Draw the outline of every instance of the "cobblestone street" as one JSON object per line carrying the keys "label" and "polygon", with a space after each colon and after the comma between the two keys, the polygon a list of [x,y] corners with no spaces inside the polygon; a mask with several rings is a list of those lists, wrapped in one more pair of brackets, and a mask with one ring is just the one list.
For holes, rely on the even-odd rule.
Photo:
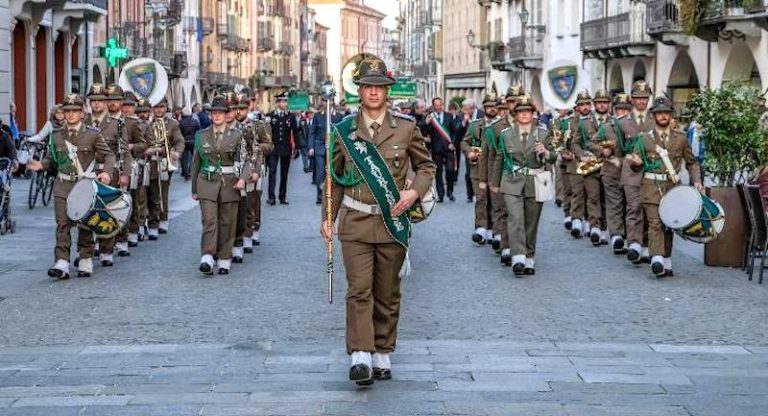
{"label": "cobblestone street", "polygon": [[0,237],[0,415],[163,415],[346,414],[696,415],[763,415],[768,413],[768,351],[766,347],[768,286],[749,282],[742,271],[704,267],[698,259],[676,252],[674,279],[653,280],[646,268],[637,268],[584,241],[573,242],[562,229],[559,210],[550,204],[543,214],[536,277],[515,280],[510,269],[501,267],[491,251],[471,244],[471,205],[463,202],[463,186],[456,191],[461,202],[440,204],[429,221],[416,226],[411,255],[414,274],[403,283],[403,312],[397,353],[393,355],[395,379],[358,392],[346,379],[347,359],[343,351],[345,285],[338,247],[335,304],[327,304],[324,253],[318,232],[319,215],[309,177],[294,166],[289,194],[291,206],[265,207],[261,246],[227,277],[204,278],[198,273],[200,216],[182,179],[173,183],[171,232],[159,241],[141,243],[129,259],[118,259],[112,269],[97,268],[93,278],[54,282],[44,275],[52,257],[53,225],[51,208],[26,209],[26,181],[14,182],[14,205],[19,227],[17,234]]}

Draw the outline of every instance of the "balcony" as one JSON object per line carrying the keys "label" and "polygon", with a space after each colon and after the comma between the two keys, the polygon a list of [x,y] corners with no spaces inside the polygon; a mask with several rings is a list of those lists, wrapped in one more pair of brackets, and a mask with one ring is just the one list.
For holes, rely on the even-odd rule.
{"label": "balcony", "polygon": [[198,29],[198,23],[201,27],[202,35],[205,36],[210,35],[214,30],[214,18],[200,18],[192,16],[186,16],[184,20],[184,27],[186,32],[192,33],[196,33]]}
{"label": "balcony", "polygon": [[759,38],[764,30],[768,30],[768,0],[711,0],[703,15],[695,33],[697,37],[710,42],[717,42],[719,38],[723,40],[742,39],[748,37]]}
{"label": "balcony", "polygon": [[277,77],[264,75],[258,75],[256,79],[257,87],[260,88],[271,88],[278,87],[277,81]]}
{"label": "balcony", "polygon": [[425,78],[431,76],[435,76],[436,74],[435,67],[432,62],[428,62],[423,64],[413,66],[412,69],[414,77],[419,78]]}
{"label": "balcony", "polygon": [[647,15],[647,33],[653,39],[672,46],[676,45],[685,46],[689,44],[689,37],[683,33],[683,29],[680,21],[680,4],[679,0],[653,0],[648,4]]}
{"label": "balcony", "polygon": [[488,58],[493,69],[504,70],[505,64],[507,59],[506,46],[502,42],[495,41],[488,43]]}
{"label": "balcony", "polygon": [[95,17],[107,14],[108,4],[107,0],[58,0],[45,3],[53,3],[55,11],[75,12],[82,13],[82,16],[91,17]]}
{"label": "balcony", "polygon": [[493,3],[501,5],[500,4],[503,2],[500,0],[479,0],[477,1],[480,6],[487,7],[491,7]]}
{"label": "balcony", "polygon": [[258,53],[259,52],[265,52],[273,49],[274,45],[274,40],[270,37],[268,38],[262,38],[258,39],[257,44]]}
{"label": "balcony", "polygon": [[546,30],[544,26],[539,26],[535,27],[530,27],[526,29],[526,36],[511,37],[507,48],[508,60],[515,68],[526,69],[541,69],[543,65],[543,36]]}
{"label": "balcony", "polygon": [[164,21],[166,25],[171,26],[175,25],[181,22],[184,5],[182,0],[169,0],[165,16]]}
{"label": "balcony", "polygon": [[282,76],[278,76],[277,84],[280,86],[287,88],[296,87],[297,85],[297,76],[295,75],[284,75]]}
{"label": "balcony", "polygon": [[222,48],[226,50],[237,52],[249,52],[251,48],[249,39],[241,38],[240,36],[233,34],[229,34],[226,38],[222,43]]}
{"label": "balcony", "polygon": [[228,73],[220,72],[211,72],[207,72],[208,83],[211,85],[227,86],[230,85],[230,76]]}
{"label": "balcony", "polygon": [[581,49],[589,58],[600,59],[606,59],[645,56],[652,56],[654,48],[654,42],[646,32],[646,16],[644,3],[636,3],[630,12],[585,22],[581,24]]}
{"label": "balcony", "polygon": [[230,33],[227,21],[223,20],[224,21],[219,21],[217,24],[217,36],[221,38],[226,38]]}

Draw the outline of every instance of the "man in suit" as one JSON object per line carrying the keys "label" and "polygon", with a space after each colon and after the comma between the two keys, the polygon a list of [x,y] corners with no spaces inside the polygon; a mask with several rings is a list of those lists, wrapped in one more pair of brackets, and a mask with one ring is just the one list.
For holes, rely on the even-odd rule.
{"label": "man in suit", "polygon": [[313,184],[315,184],[317,189],[316,200],[317,205],[321,205],[323,196],[322,187],[325,180],[326,148],[327,114],[327,99],[323,98],[320,105],[319,112],[315,113],[311,121],[308,135],[309,139],[309,146],[308,154],[314,161]]}
{"label": "man in suit", "polygon": [[438,195],[437,203],[442,203],[446,194],[446,184],[447,186],[447,196],[452,201],[456,201],[453,193],[454,186],[455,158],[455,150],[458,144],[455,140],[453,116],[449,113],[444,111],[443,100],[438,97],[432,99],[433,112],[426,116],[427,129],[428,135],[428,141],[433,160],[436,164],[437,168],[436,179],[436,188]]}
{"label": "man in suit", "polygon": [[[346,351],[351,355],[350,380],[360,385],[371,385],[374,379],[388,379],[392,378],[390,354],[395,350],[401,298],[399,272],[405,260],[411,231],[407,211],[419,199],[426,195],[434,179],[435,167],[418,128],[411,117],[387,111],[387,91],[396,80],[388,76],[384,62],[377,57],[368,57],[360,62],[354,81],[360,87],[361,111],[355,116],[346,118],[336,126],[338,134],[334,134],[331,172],[333,180],[331,187],[332,206],[323,205],[321,234],[328,243],[335,233],[333,221],[339,217],[338,235],[341,243],[348,285],[346,300]],[[406,190],[406,178],[415,171],[410,188]],[[332,221],[325,220],[329,214]]]}
{"label": "man in suit", "polygon": [[273,152],[268,156],[267,161],[269,170],[268,197],[268,202],[271,206],[276,204],[276,197],[275,190],[277,183],[278,164],[280,168],[279,200],[281,205],[288,205],[287,194],[287,188],[288,176],[291,160],[300,147],[301,133],[296,117],[287,110],[287,93],[276,96],[276,108],[267,115],[267,120],[271,127],[271,135],[274,146]]}
{"label": "man in suit", "polygon": [[301,143],[302,145],[300,151],[305,173],[309,173],[314,171],[314,158],[308,154],[311,147],[310,139],[309,138],[311,126],[312,125],[315,112],[314,108],[310,107],[306,113],[302,117],[301,115],[299,121],[302,137]]}

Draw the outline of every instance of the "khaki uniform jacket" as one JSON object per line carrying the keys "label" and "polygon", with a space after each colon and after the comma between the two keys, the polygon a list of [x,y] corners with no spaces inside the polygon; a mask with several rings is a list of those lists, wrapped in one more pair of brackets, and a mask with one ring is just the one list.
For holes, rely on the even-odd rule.
{"label": "khaki uniform jacket", "polygon": [[[656,127],[651,113],[647,113],[644,121],[641,126],[634,117],[632,112],[630,115],[621,119],[619,125],[624,134],[625,138],[628,142],[634,142],[635,137],[642,132],[646,133],[651,131]],[[632,168],[629,163],[623,163],[621,178],[621,186],[640,186],[642,182],[642,170],[637,170]],[[626,155],[621,152],[621,149],[617,149],[617,157],[624,159]]]}
{"label": "khaki uniform jacket", "polygon": [[203,158],[207,158],[209,167],[214,168],[220,163],[222,167],[234,168],[237,162],[242,162],[241,153],[243,136],[239,129],[227,128],[224,132],[221,139],[217,144],[212,126],[203,130],[199,133],[202,144],[202,154],[198,153],[198,148],[196,147],[193,155],[191,176],[192,180],[192,194],[196,194],[202,200],[225,202],[237,202],[241,199],[240,191],[233,189],[239,179],[246,179],[250,174],[249,164],[245,162],[239,172],[235,169],[235,174],[208,173],[203,171]]}
{"label": "khaki uniform jacket", "polygon": [[[350,115],[339,123],[352,123],[353,140],[362,140],[374,144],[389,168],[399,190],[405,189],[405,183],[410,171],[416,172],[411,186],[421,198],[429,191],[435,176],[436,166],[413,118],[387,111],[376,139],[372,138],[363,120],[362,111],[354,115]],[[382,215],[371,215],[343,207],[342,200],[345,195],[366,204],[376,205],[376,201],[367,185],[363,182],[355,187],[345,187],[331,180],[332,206],[331,217],[335,219],[338,215],[338,233],[340,241],[355,241],[372,244],[383,243],[393,243],[396,241],[388,234]],[[340,176],[349,169],[355,169],[354,163],[345,149],[340,138],[336,136],[333,157],[333,166],[336,174]],[[326,219],[327,205],[323,204],[322,220]]]}
{"label": "khaki uniform jacket", "polygon": [[[593,155],[603,160],[603,166],[600,172],[600,175],[619,176],[621,167],[620,159],[615,157],[615,151],[613,156],[607,159],[602,156],[603,149],[601,145],[601,141],[612,142],[615,148],[617,140],[612,121],[612,117],[608,114],[601,115],[596,113],[586,125],[587,132],[590,138],[585,149],[581,146],[580,139],[575,145],[576,153],[578,157],[583,157],[587,151]],[[604,137],[599,136],[601,125],[603,129]]]}
{"label": "khaki uniform jacket", "polygon": [[[135,142],[143,142],[143,138],[135,131],[129,131],[126,125],[123,125],[122,132],[123,137],[121,142],[118,136],[119,130],[119,120],[107,114],[101,122],[97,129],[99,130],[103,138],[116,158],[116,163],[113,171],[108,172],[112,178],[112,183],[116,184],[118,180],[118,176],[129,176],[131,172],[131,168],[133,160],[131,153],[128,149],[128,143]],[[88,125],[92,125],[94,121],[92,117],[88,119]],[[122,160],[120,160],[121,154],[122,151]]]}
{"label": "khaki uniform jacket", "polygon": [[[642,144],[649,162],[660,161],[658,169],[651,170],[650,173],[662,174],[667,174],[667,170],[656,150],[657,145],[668,151],[668,156],[677,173],[681,172],[682,162],[684,159],[690,178],[700,178],[699,164],[693,154],[684,132],[670,129],[669,132],[670,136],[665,144],[656,130],[642,135]],[[645,178],[642,179],[642,187],[643,203],[658,205],[664,193],[669,189],[676,185],[669,180],[665,182],[661,182]]]}
{"label": "khaki uniform jacket", "polygon": [[487,125],[483,132],[483,144],[482,151],[484,155],[487,155],[479,166],[480,176],[480,181],[489,183],[495,170],[495,166],[494,165],[497,160],[497,151],[489,145],[485,135],[488,128],[492,129],[494,141],[498,140],[501,133],[506,128],[510,127],[510,123],[507,117],[503,118],[499,117]]}
{"label": "khaki uniform jacket", "polygon": [[[145,136],[148,149],[151,149],[153,155],[157,155],[162,158],[166,157],[166,143],[167,141],[169,150],[180,155],[183,153],[185,145],[184,139],[181,133],[178,122],[170,116],[163,116],[166,124],[166,138],[157,138],[154,133],[154,121],[150,121],[146,127],[146,131]],[[150,164],[150,180],[157,180],[158,176],[158,162],[153,160]],[[179,161],[174,161],[174,165],[178,168]]]}
{"label": "khaki uniform jacket", "polygon": [[[557,159],[552,142],[552,138],[547,129],[538,128],[533,124],[525,148],[523,148],[521,137],[518,126],[514,125],[504,130],[501,134],[508,158],[514,161],[515,169],[523,168],[534,169],[546,169],[546,163],[552,163]],[[523,173],[515,174],[504,171],[504,155],[500,153],[496,155],[497,160],[493,163],[494,169],[491,181],[493,187],[500,187],[502,193],[507,195],[533,197],[535,196],[535,188],[534,177]],[[549,159],[542,162],[537,156],[534,149],[537,139],[550,151]]]}
{"label": "khaki uniform jacket", "polygon": [[487,120],[485,117],[471,122],[468,127],[465,135],[460,144],[461,150],[466,156],[474,146],[476,149],[477,147],[481,148],[481,153],[476,163],[470,170],[470,176],[473,181],[479,180],[481,176],[480,172],[481,168],[487,170],[487,162],[482,161],[487,157],[487,153],[482,153],[482,148],[484,140],[483,134]]}
{"label": "khaki uniform jacket", "polygon": [[590,131],[590,126],[592,123],[592,116],[582,116],[577,113],[568,118],[570,125],[571,138],[570,141],[570,148],[574,154],[574,159],[570,161],[562,161],[566,167],[566,173],[573,174],[577,174],[577,169],[580,163],[580,157],[584,155],[583,150],[580,144],[582,131],[581,133],[579,126],[580,119],[585,125],[587,132],[587,136],[591,138]]}
{"label": "khaki uniform jacket", "polygon": [[256,131],[257,142],[258,142],[262,155],[264,159],[272,153],[274,149],[274,144],[271,137],[271,130],[270,126],[266,121],[262,120],[258,120],[252,122]]}
{"label": "khaki uniform jacket", "polygon": [[[103,166],[103,168],[95,168],[93,172],[97,174],[101,172],[113,172],[115,165],[115,156],[97,129],[93,128],[86,128],[84,123],[81,123],[80,130],[71,143],[77,148],[77,157],[84,171],[87,171],[91,163]],[[41,162],[44,169],[49,170],[55,167],[59,173],[74,176],[78,174],[74,163],[69,163],[68,151],[66,143],[68,132],[66,128],[54,130],[52,136],[53,146],[60,162],[66,159],[66,162],[58,164],[50,152]],[[53,196],[59,198],[66,198],[76,182],[72,181],[67,181],[57,178],[54,183]]]}

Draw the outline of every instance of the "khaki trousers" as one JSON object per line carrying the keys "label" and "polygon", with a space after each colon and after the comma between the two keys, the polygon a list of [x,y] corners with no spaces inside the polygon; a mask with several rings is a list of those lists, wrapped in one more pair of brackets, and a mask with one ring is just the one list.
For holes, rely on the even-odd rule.
{"label": "khaki trousers", "polygon": [[202,228],[201,249],[202,255],[211,255],[218,259],[230,259],[232,256],[232,248],[234,244],[237,218],[238,202],[223,202],[204,200],[200,200],[200,205],[202,217]]}
{"label": "khaki trousers", "polygon": [[252,199],[252,217],[251,226],[254,232],[259,232],[261,225],[261,209],[262,191],[256,190],[258,191],[254,191],[254,196]]}
{"label": "khaki trousers", "polygon": [[586,193],[584,181],[584,177],[575,173],[566,173],[567,181],[571,189],[570,208],[569,216],[573,219],[577,219],[584,220],[586,217]]}
{"label": "khaki trousers", "polygon": [[490,192],[492,207],[493,234],[501,234],[501,249],[509,248],[509,240],[507,222],[508,214],[503,195],[501,192],[497,193]]}
{"label": "khaki trousers", "polygon": [[488,203],[489,195],[489,189],[481,190],[479,187],[479,179],[471,179],[472,187],[475,198],[475,228],[481,227],[487,229],[491,229],[491,222],[489,222],[490,216],[490,208]]}
{"label": "khaki trousers", "polygon": [[[243,247],[243,236],[245,235],[245,231],[247,227],[247,222],[249,207],[249,199],[246,193],[246,196],[241,198],[237,206],[237,217],[235,234],[234,247]],[[250,238],[250,234],[246,234],[249,236]]]}
{"label": "khaki trousers", "polygon": [[[150,184],[147,188],[147,202],[149,211],[148,222],[149,228],[158,228],[160,221],[167,221],[168,215],[168,194],[170,181],[165,181],[151,180]],[[163,208],[161,211],[160,200],[160,190],[162,190]]]}
{"label": "khaki trousers", "polygon": [[[61,260],[70,261],[71,249],[71,229],[77,225],[69,219],[66,212],[67,205],[65,198],[54,197],[54,209],[56,225],[56,243],[54,252],[55,260]],[[95,243],[93,234],[89,229],[78,228],[78,239],[77,243],[79,258],[83,259],[92,258],[95,252]]]}
{"label": "khaki trousers", "polygon": [[353,241],[342,241],[341,245],[348,286],[346,298],[346,343],[347,353],[358,351],[388,353],[395,350],[401,298],[399,272],[406,255],[406,249],[397,243],[371,244]]}
{"label": "khaki trousers", "polygon": [[620,184],[620,179],[618,175],[603,175],[602,178],[605,200],[605,214],[607,222],[607,226],[612,235],[624,238],[626,235],[624,219],[624,192]]}
{"label": "khaki trousers", "polygon": [[603,220],[602,211],[601,188],[601,181],[599,172],[588,176],[583,177],[585,193],[586,193],[587,206],[586,214],[592,228],[601,228]]}
{"label": "khaki trousers", "polygon": [[535,201],[535,197],[530,197],[507,195],[503,195],[509,214],[507,221],[510,249],[512,255],[524,255],[531,258],[535,256],[538,227],[543,204]]}
{"label": "khaki trousers", "polygon": [[256,208],[256,204],[260,204],[260,200],[257,200],[258,195],[256,190],[247,193],[248,203],[246,217],[246,221],[245,228],[242,235],[250,237],[256,229],[256,213],[255,215]]}
{"label": "khaki trousers", "polygon": [[147,192],[145,187],[140,185],[137,189],[131,190],[131,195],[133,202],[133,207],[128,227],[128,231],[132,233],[138,233],[139,227],[145,224],[146,220],[146,216],[145,212],[147,208],[146,196]]}
{"label": "khaki trousers", "polygon": [[557,174],[558,198],[561,202],[565,218],[571,216],[570,212],[572,195],[572,190],[569,179],[569,176],[566,172],[566,166],[562,165],[557,167]]}
{"label": "khaki trousers", "polygon": [[641,191],[641,186],[626,185],[623,187],[626,204],[626,221],[627,243],[644,244],[644,226],[643,197]]}
{"label": "khaki trousers", "polygon": [[659,211],[659,205],[644,203],[643,206],[645,217],[648,223],[648,243],[650,256],[656,256],[671,257],[673,242],[673,232],[665,227],[660,220]]}

